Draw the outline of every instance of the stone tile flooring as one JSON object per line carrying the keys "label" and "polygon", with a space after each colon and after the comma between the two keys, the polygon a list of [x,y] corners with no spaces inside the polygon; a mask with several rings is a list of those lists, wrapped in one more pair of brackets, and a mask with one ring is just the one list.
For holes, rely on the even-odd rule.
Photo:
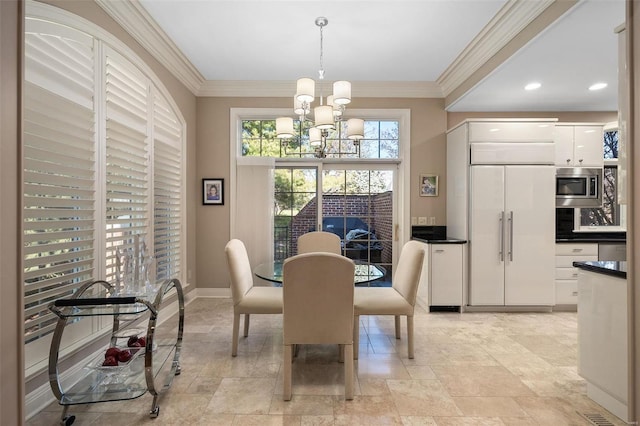
{"label": "stone tile flooring", "polygon": [[[282,401],[282,321],[279,315],[252,315],[249,338],[241,337],[237,358],[230,357],[232,312],[231,300],[199,298],[186,306],[184,343],[181,358],[182,374],[176,377],[170,390],[159,399],[160,413],[157,419],[148,418],[152,398],[148,393],[135,400],[70,407],[70,413],[77,415],[74,425],[367,425],[491,426],[504,425],[592,425],[581,414],[600,414],[616,426],[625,424],[586,397],[586,383],[577,375],[577,313],[429,313],[416,306],[415,327],[415,359],[408,360],[404,319],[402,340],[395,340],[393,317],[361,317],[360,358],[356,364],[355,400],[344,401],[344,371],[335,346],[303,346],[293,364],[293,399],[288,402]],[[30,426],[58,424],[62,409],[56,402],[28,421]]]}

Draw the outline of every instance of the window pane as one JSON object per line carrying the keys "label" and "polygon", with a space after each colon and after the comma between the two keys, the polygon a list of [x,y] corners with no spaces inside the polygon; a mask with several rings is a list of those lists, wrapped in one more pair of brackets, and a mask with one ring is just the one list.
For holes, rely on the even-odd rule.
{"label": "window pane", "polygon": [[[336,122],[336,129],[328,130],[324,138],[324,146],[322,151],[326,158],[347,158],[351,159],[364,158],[399,158],[399,138],[398,131],[399,125],[397,121],[372,121],[365,121],[365,138],[357,143],[347,137],[347,129],[346,122],[340,121]],[[275,128],[275,120],[242,120],[242,156],[265,156],[279,158],[289,157],[306,158],[315,156],[322,158],[317,153],[318,145],[311,146],[309,139],[308,132],[312,123],[308,121],[301,124],[298,120],[294,120],[294,132],[296,136],[287,140],[281,140],[276,137]]]}
{"label": "window pane", "polygon": [[605,166],[603,177],[604,182],[603,201],[603,208],[584,208],[580,209],[581,221],[581,226],[620,226],[620,207],[617,203],[616,181],[617,175],[617,166]]}

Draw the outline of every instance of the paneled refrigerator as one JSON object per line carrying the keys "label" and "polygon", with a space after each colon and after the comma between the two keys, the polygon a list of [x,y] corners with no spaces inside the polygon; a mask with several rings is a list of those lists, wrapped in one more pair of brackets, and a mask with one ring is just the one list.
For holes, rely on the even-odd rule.
{"label": "paneled refrigerator", "polygon": [[521,165],[506,166],[496,165],[473,165],[471,169],[471,194],[469,225],[471,287],[469,295],[470,305],[549,305],[554,303],[555,295],[554,283],[555,251],[555,211],[554,196],[555,168],[551,166]]}
{"label": "paneled refrigerator", "polygon": [[[553,122],[526,121],[521,123],[512,120],[498,121],[481,120],[466,122],[447,133],[447,228],[449,237],[468,240],[469,265],[467,306],[550,306],[555,304],[555,178],[553,132]],[[493,136],[492,131],[498,133],[506,125],[509,136]]]}

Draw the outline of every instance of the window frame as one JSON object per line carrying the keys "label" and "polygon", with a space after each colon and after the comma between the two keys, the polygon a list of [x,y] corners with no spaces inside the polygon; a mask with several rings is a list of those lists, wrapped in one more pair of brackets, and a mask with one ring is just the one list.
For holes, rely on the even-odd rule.
{"label": "window frame", "polygon": [[[620,225],[602,226],[583,226],[581,223],[581,208],[576,208],[574,216],[574,228],[575,232],[582,232],[586,233],[593,232],[626,232],[627,228],[627,212],[626,205],[618,203],[620,216]],[[618,171],[620,168],[620,163],[619,158],[603,158],[603,173],[605,167],[615,167]],[[619,126],[617,122],[611,122],[605,124],[603,127],[603,133],[614,131],[619,131]],[[618,189],[618,183],[616,179],[616,196]],[[604,144],[604,134],[602,143]]]}

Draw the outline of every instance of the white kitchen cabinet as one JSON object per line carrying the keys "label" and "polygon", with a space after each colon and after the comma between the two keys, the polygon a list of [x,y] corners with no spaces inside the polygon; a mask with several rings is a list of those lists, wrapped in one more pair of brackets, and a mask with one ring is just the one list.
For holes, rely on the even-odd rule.
{"label": "white kitchen cabinet", "polygon": [[580,270],[578,277],[579,294],[578,299],[578,374],[587,381],[587,396],[612,413],[629,424],[633,419],[630,414],[628,405],[630,401],[628,382],[629,376],[627,293],[627,279],[584,270]]}
{"label": "white kitchen cabinet", "polygon": [[573,124],[557,123],[555,129],[555,165],[561,167],[603,167],[604,161],[604,136],[602,124]]}
{"label": "white kitchen cabinet", "polygon": [[470,243],[470,284],[469,305],[553,305],[555,301],[554,276],[555,212],[554,185],[556,169],[552,166],[536,165],[522,166],[477,166],[471,168]]}
{"label": "white kitchen cabinet", "polygon": [[463,306],[463,290],[465,273],[464,262],[464,244],[430,244],[429,259],[429,268],[430,276],[429,280],[430,306]]}
{"label": "white kitchen cabinet", "polygon": [[555,286],[556,296],[556,305],[571,306],[577,306],[578,298],[578,268],[573,267],[573,262],[580,261],[594,261],[598,260],[598,243],[556,243],[556,250]]}

